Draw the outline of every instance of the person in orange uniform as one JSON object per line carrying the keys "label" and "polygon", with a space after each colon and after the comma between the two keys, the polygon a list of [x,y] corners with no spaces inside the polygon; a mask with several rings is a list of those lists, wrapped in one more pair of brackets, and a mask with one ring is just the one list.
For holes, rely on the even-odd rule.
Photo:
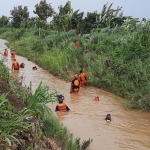
{"label": "person in orange uniform", "polygon": [[97,96],[92,100],[95,101],[99,101],[99,96]]}
{"label": "person in orange uniform", "polygon": [[79,47],[80,45],[81,44],[77,41],[74,41],[74,45],[75,47]]}
{"label": "person in orange uniform", "polygon": [[81,84],[79,85],[82,87],[87,85],[87,78],[88,72],[86,72],[84,73],[81,69],[80,73],[79,78]]}
{"label": "person in orange uniform", "polygon": [[65,112],[70,110],[68,106],[64,103],[62,99],[59,99],[59,103],[56,107],[55,111]]}
{"label": "person in orange uniform", "polygon": [[16,58],[14,58],[12,64],[12,70],[19,70],[20,66],[18,60],[17,62]]}
{"label": "person in orange uniform", "polygon": [[72,93],[77,94],[79,91],[80,86],[80,82],[78,78],[78,74],[75,74],[74,76],[74,80],[72,80],[70,90],[70,95]]}
{"label": "person in orange uniform", "polygon": [[8,55],[8,50],[6,49],[4,49],[4,52],[3,54],[6,58]]}
{"label": "person in orange uniform", "polygon": [[11,54],[11,58],[14,59],[16,54],[15,50],[13,49],[12,48]]}

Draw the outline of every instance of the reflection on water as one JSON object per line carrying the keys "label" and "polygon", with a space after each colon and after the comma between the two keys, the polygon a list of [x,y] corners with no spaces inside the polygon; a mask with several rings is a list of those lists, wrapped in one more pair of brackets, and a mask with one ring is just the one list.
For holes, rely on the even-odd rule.
{"label": "reflection on water", "polygon": [[[55,108],[58,102],[52,103],[47,104],[55,114],[58,119],[69,129],[69,131],[73,133],[75,137],[79,137],[83,140],[88,140],[90,137],[94,141],[91,143],[90,150],[150,150],[150,113],[142,113],[138,111],[132,110],[127,110],[122,107],[124,100],[117,96],[108,92],[92,87],[81,88],[78,94],[69,94],[70,86],[70,82],[66,82],[53,76],[47,71],[39,67],[34,63],[30,61],[23,57],[16,56],[18,61],[25,63],[25,68],[21,68],[18,75],[14,74],[20,78],[23,74],[24,78],[24,83],[29,87],[32,80],[32,87],[33,93],[41,81],[47,85],[56,89],[58,93],[60,93],[66,97],[64,101],[68,106],[71,110],[68,112],[55,112]],[[112,120],[111,122],[106,122],[105,117],[107,113],[111,114]],[[94,96],[99,96],[100,101],[96,102],[92,100],[96,97]],[[32,70],[32,67],[36,65],[39,68],[36,70]],[[12,60],[8,59],[7,64],[9,66],[11,65],[11,61]],[[0,40],[0,49],[1,48],[4,42]]]}
{"label": "reflection on water", "polygon": [[61,112],[57,111],[56,113],[57,117],[59,120],[60,121],[61,121],[65,120],[66,116],[68,113],[69,112]]}
{"label": "reflection on water", "polygon": [[17,78],[19,75],[19,70],[15,70],[11,72],[13,73],[12,74],[14,78]]}

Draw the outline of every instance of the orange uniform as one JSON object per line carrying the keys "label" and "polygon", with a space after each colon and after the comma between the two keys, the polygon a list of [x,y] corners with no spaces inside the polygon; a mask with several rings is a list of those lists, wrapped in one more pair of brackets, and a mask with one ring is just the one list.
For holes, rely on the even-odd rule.
{"label": "orange uniform", "polygon": [[75,47],[79,47],[80,45],[81,44],[77,41],[75,41],[74,44]]}
{"label": "orange uniform", "polygon": [[13,49],[11,53],[11,58],[15,58],[16,53]]}
{"label": "orange uniform", "polygon": [[65,112],[70,110],[66,104],[62,102],[60,103],[56,106],[55,112],[56,111],[58,111]]}
{"label": "orange uniform", "polygon": [[12,71],[14,69],[15,70],[19,70],[20,66],[18,62],[18,60],[17,62],[15,58],[14,61],[12,63]]}
{"label": "orange uniform", "polygon": [[87,84],[87,78],[88,72],[83,73],[81,70],[80,73],[79,78],[81,83],[80,86],[86,86]]}
{"label": "orange uniform", "polygon": [[97,95],[94,100],[95,101],[99,101],[99,97]]}
{"label": "orange uniform", "polygon": [[8,50],[6,49],[5,48],[3,56],[4,55],[6,58],[8,55]]}

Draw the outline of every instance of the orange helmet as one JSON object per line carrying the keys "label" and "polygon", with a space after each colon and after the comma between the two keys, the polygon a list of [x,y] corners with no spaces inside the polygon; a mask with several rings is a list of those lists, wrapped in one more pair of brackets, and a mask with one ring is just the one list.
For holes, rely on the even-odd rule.
{"label": "orange helmet", "polygon": [[78,78],[78,74],[76,74],[75,73],[74,78]]}

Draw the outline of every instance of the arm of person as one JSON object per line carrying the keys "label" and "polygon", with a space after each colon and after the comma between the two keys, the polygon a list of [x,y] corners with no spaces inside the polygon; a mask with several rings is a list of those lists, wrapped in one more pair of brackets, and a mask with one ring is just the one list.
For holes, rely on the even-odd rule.
{"label": "arm of person", "polygon": [[71,82],[70,91],[70,95],[72,93],[73,89],[73,84]]}
{"label": "arm of person", "polygon": [[68,106],[66,104],[66,108],[68,112],[70,110]]}
{"label": "arm of person", "polygon": [[58,111],[58,107],[57,105],[55,111]]}

